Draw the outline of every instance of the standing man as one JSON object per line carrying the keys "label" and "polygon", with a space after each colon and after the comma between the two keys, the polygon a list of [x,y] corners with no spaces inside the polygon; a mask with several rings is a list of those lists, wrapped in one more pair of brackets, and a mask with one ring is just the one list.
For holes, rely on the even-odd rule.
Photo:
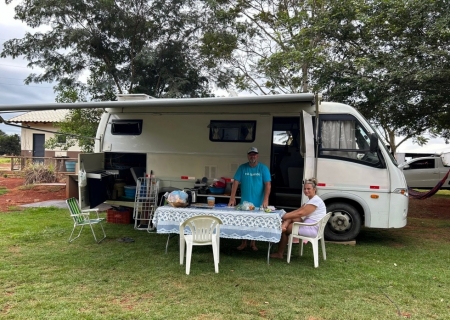
{"label": "standing man", "polygon": [[[253,203],[256,208],[264,207],[265,209],[268,205],[269,197],[271,189],[271,181],[270,172],[267,166],[258,162],[259,153],[257,147],[252,147],[247,151],[248,163],[240,165],[234,176],[234,181],[232,187],[231,194],[228,206],[236,206],[236,201],[235,197],[238,186],[241,184],[241,203],[245,201]],[[247,247],[247,240],[243,240],[241,244],[237,249],[242,250]],[[252,240],[250,245],[253,251],[258,251],[254,240]]]}

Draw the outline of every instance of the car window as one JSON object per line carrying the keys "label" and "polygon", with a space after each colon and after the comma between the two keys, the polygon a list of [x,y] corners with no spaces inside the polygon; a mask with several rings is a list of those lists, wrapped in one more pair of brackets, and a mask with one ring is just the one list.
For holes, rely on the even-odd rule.
{"label": "car window", "polygon": [[418,160],[409,164],[409,168],[412,169],[426,169],[435,168],[435,159],[425,159],[421,160]]}

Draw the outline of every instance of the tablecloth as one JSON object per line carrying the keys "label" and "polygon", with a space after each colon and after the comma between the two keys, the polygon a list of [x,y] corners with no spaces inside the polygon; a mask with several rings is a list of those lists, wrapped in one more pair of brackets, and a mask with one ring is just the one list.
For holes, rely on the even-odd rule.
{"label": "tablecloth", "polygon": [[225,238],[254,240],[272,242],[279,242],[281,235],[281,218],[285,212],[284,210],[279,210],[269,213],[262,211],[239,211],[232,208],[216,208],[212,209],[206,208],[176,208],[169,206],[161,206],[156,209],[153,219],[153,223],[156,227],[157,233],[165,234],[174,233],[179,233],[179,229],[180,223],[193,216],[208,215],[212,215],[221,219],[223,223],[220,230],[220,237]]}

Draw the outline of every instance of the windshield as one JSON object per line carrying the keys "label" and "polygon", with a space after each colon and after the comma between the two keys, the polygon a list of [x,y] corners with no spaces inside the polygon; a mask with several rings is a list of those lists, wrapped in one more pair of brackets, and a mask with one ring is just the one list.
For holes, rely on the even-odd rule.
{"label": "windshield", "polygon": [[385,140],[381,139],[381,138],[378,133],[372,125],[368,121],[369,126],[370,126],[377,136],[379,141],[383,142],[381,144],[385,150],[389,157],[389,158],[395,166],[398,166],[398,164],[395,158],[392,154],[390,150],[388,149],[386,144],[383,141]]}

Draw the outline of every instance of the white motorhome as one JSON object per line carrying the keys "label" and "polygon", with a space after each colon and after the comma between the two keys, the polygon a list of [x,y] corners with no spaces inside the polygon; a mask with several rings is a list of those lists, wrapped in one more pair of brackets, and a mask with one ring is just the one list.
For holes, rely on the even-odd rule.
{"label": "white motorhome", "polygon": [[[312,94],[283,95],[223,98],[153,99],[144,95],[120,95],[119,101],[76,104],[60,104],[46,105],[46,109],[61,108],[104,108],[105,112],[98,127],[94,154],[80,154],[79,161],[83,163],[87,172],[97,174],[97,179],[88,179],[88,186],[80,189],[80,203],[84,206],[95,206],[111,197],[111,193],[103,190],[112,189],[111,170],[122,179],[132,181],[130,167],[140,174],[153,172],[160,181],[161,193],[175,189],[193,188],[196,181],[206,176],[210,184],[214,178],[232,177],[238,166],[246,161],[246,152],[252,145],[259,149],[259,160],[270,168],[272,178],[271,205],[289,210],[299,207],[303,201],[302,184],[306,178],[316,177],[318,184],[318,194],[326,202],[327,210],[333,212],[326,230],[326,237],[331,240],[341,241],[354,239],[362,226],[377,228],[399,228],[406,225],[408,198],[406,181],[395,160],[385,147],[369,124],[354,108],[340,103],[322,102]],[[21,106],[23,110],[34,106]]]}

